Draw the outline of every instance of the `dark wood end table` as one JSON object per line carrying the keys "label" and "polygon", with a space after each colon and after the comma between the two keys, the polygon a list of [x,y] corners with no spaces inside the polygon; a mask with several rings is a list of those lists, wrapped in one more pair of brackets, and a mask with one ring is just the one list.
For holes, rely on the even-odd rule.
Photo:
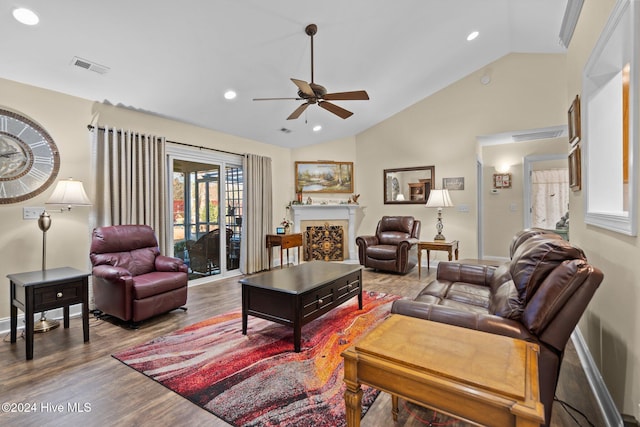
{"label": "dark wood end table", "polygon": [[289,248],[298,247],[298,264],[300,264],[300,249],[303,244],[302,233],[294,233],[292,234],[270,234],[266,235],[265,243],[268,251],[269,269],[271,269],[272,263],[272,248],[280,245],[280,255],[281,269],[284,265],[283,250],[286,249],[287,253],[287,264],[289,257]]}
{"label": "dark wood end table", "polygon": [[89,342],[89,313],[88,280],[90,274],[68,267],[58,268],[6,275],[10,280],[10,343],[15,343],[17,339],[17,309],[22,310],[25,316],[25,332],[26,360],[33,360],[34,317],[34,313],[62,307],[64,318],[64,328],[69,328],[69,305],[82,304],[82,314],[84,342]]}
{"label": "dark wood end table", "polygon": [[419,279],[421,276],[421,265],[422,251],[425,250],[427,251],[427,267],[429,272],[430,266],[430,250],[439,251],[448,251],[448,260],[452,262],[452,255],[455,254],[455,259],[458,260],[458,256],[459,252],[458,250],[459,242],[455,240],[448,242],[444,241],[426,241],[418,242],[417,246],[418,248],[418,263]]}

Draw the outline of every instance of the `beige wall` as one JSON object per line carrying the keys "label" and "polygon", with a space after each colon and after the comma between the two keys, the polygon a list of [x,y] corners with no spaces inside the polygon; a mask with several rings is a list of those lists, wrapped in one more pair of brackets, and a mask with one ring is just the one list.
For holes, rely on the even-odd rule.
{"label": "beige wall", "polygon": [[[456,207],[443,211],[444,235],[450,240],[460,240],[460,257],[465,258],[476,258],[478,253],[477,232],[477,219],[476,166],[478,157],[477,136],[559,125],[566,121],[566,110],[564,104],[566,89],[565,72],[565,57],[561,55],[533,55],[511,54],[487,66],[493,71],[490,85],[481,85],[480,80],[483,70],[476,72],[356,136],[356,192],[361,194],[360,202],[364,207],[359,233],[366,234],[373,232],[380,216],[397,214],[412,215],[423,221],[422,238],[429,239],[435,235],[436,209],[427,209],[422,205],[384,205],[382,201],[383,191],[383,170],[390,168],[435,165],[436,188],[441,188],[442,177],[465,177],[465,190],[449,192],[454,205],[467,205],[469,212],[460,212]],[[494,239],[496,247],[507,247],[513,234]],[[521,209],[514,217],[522,223]]]}
{"label": "beige wall", "polygon": [[[90,147],[87,125],[93,123],[107,124],[165,136],[169,140],[240,153],[248,152],[271,157],[273,162],[273,181],[275,186],[281,185],[292,188],[290,150],[241,138],[154,116],[61,94],[6,80],[0,78],[0,107],[22,113],[43,126],[51,135],[59,149],[61,162],[58,178],[63,179],[70,177],[84,182],[88,194],[91,199],[92,175],[90,168]],[[22,220],[22,207],[42,207],[53,190],[53,186],[39,196],[24,202],[0,206],[0,261],[0,277],[4,278],[7,274],[41,269],[42,235],[35,220]],[[65,266],[89,271],[88,255],[90,238],[89,222],[90,208],[74,208],[71,213],[52,213],[52,225],[47,234],[47,266],[51,268]],[[282,214],[280,207],[284,207],[290,197],[284,192],[274,190],[274,229]],[[9,317],[9,290],[0,293],[0,320]]]}
{"label": "beige wall", "polygon": [[[515,233],[524,227],[524,172],[523,162],[525,157],[529,156],[555,154],[565,154],[568,146],[566,138],[549,139],[507,144],[486,146],[482,148],[483,178],[483,247],[483,259],[505,259],[509,257],[509,244],[504,243],[510,241]],[[492,192],[493,186],[493,176],[496,166],[509,165],[512,176],[512,187],[508,189],[499,189],[496,193]],[[562,166],[567,167],[567,161],[562,161]]]}
{"label": "beige wall", "polygon": [[[572,193],[570,197],[571,240],[584,249],[590,261],[604,272],[604,280],[591,303],[579,326],[594,359],[618,409],[622,412],[640,417],[640,316],[637,311],[640,306],[640,271],[637,267],[640,256],[640,246],[638,237],[631,237],[584,224],[584,191]],[[567,54],[567,92],[563,103],[567,109],[577,93],[582,93],[582,71],[597,40],[615,4],[615,0],[585,1],[575,33]]]}

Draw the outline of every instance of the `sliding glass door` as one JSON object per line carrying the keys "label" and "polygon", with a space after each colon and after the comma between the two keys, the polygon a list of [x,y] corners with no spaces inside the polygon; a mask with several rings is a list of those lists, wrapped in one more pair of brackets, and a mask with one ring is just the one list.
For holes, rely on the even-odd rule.
{"label": "sliding glass door", "polygon": [[174,256],[182,258],[189,267],[189,279],[198,279],[218,275],[237,274],[239,268],[243,205],[243,175],[241,166],[228,159],[218,158],[214,155],[204,156],[199,152],[197,161],[190,157],[194,156],[183,149],[169,156],[171,175],[171,213],[173,220],[171,233],[173,240]]}

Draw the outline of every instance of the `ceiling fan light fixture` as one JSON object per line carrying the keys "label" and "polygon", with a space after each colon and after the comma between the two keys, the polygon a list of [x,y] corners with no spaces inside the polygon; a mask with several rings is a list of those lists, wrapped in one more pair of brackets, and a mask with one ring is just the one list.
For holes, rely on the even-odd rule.
{"label": "ceiling fan light fixture", "polygon": [[310,36],[311,40],[311,81],[307,82],[299,79],[291,78],[291,81],[298,87],[297,97],[282,98],[254,98],[253,101],[272,100],[289,100],[304,101],[304,103],[298,106],[287,118],[287,120],[293,120],[298,118],[306,109],[310,105],[317,105],[343,119],[350,117],[353,113],[328,101],[370,100],[367,92],[363,90],[345,92],[327,93],[327,88],[314,82],[314,50],[313,37],[317,31],[317,26],[314,24],[309,24],[305,29],[306,34]]}
{"label": "ceiling fan light fixture", "polygon": [[322,126],[320,125],[316,125],[311,129],[315,132],[318,132],[322,130]]}
{"label": "ceiling fan light fixture", "polygon": [[236,98],[237,97],[237,93],[233,90],[227,90],[224,94],[224,98],[228,100],[232,100]]}
{"label": "ceiling fan light fixture", "polygon": [[469,34],[467,37],[467,41],[471,41],[477,38],[479,34],[479,32],[478,31],[474,31],[470,33]]}

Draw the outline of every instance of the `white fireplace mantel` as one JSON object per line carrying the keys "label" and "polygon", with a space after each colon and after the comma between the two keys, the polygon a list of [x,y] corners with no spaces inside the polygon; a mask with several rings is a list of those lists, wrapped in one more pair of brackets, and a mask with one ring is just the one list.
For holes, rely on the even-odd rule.
{"label": "white fireplace mantel", "polygon": [[362,206],[355,204],[316,205],[297,205],[293,204],[291,208],[293,212],[294,230],[297,233],[301,232],[300,225],[302,221],[335,220],[348,220],[348,241],[349,259],[357,259],[357,253],[355,241],[356,225],[356,210]]}

